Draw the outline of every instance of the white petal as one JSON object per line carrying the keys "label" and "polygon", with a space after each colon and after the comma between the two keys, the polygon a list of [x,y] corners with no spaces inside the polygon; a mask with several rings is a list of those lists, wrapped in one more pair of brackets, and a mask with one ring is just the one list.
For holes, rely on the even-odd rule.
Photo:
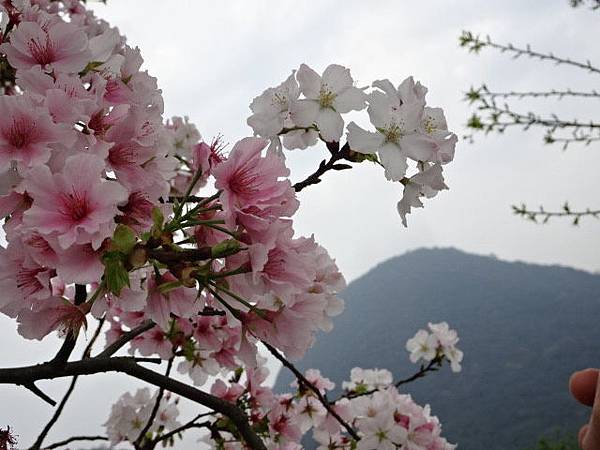
{"label": "white petal", "polygon": [[296,76],[300,86],[300,90],[307,98],[314,99],[318,99],[321,87],[321,77],[312,69],[306,65],[302,64],[299,69]]}
{"label": "white petal", "polygon": [[366,104],[366,95],[361,89],[354,87],[349,87],[337,95],[334,101],[333,105],[336,111],[340,113],[346,113],[353,110],[361,110],[365,108]]}
{"label": "white petal", "polygon": [[383,145],[385,138],[381,133],[370,132],[359,127],[355,122],[351,122],[348,126],[348,142],[351,150],[366,154],[370,154],[374,153]]}
{"label": "white petal", "polygon": [[403,136],[400,140],[399,143],[405,155],[416,161],[433,161],[435,158],[435,151],[437,147],[436,141],[429,136],[424,134],[411,134]]}
{"label": "white petal", "polygon": [[353,86],[353,80],[348,69],[342,66],[335,64],[330,64],[325,70],[323,74],[322,81],[323,85],[327,85],[328,88],[334,93],[338,93],[349,87]]}
{"label": "white petal", "polygon": [[425,103],[425,96],[427,92],[427,89],[418,82],[416,84],[412,76],[407,78],[402,82],[398,88],[398,94],[403,103],[412,103],[414,102]]}
{"label": "white petal", "polygon": [[305,149],[316,144],[318,140],[318,134],[315,130],[310,130],[306,131],[302,130],[297,130],[286,133],[283,137],[283,145],[286,149],[290,150],[297,149]]}
{"label": "white petal", "polygon": [[390,97],[393,98],[398,96],[397,90],[396,89],[393,85],[388,79],[383,79],[385,80],[377,80],[372,83],[372,87],[380,89],[384,92]]}
{"label": "white petal", "polygon": [[247,123],[253,130],[256,136],[267,137],[275,136],[283,129],[283,120],[279,112],[273,115],[258,113],[251,115],[247,120]]}
{"label": "white petal", "polygon": [[436,164],[431,166],[425,170],[411,177],[411,182],[424,186],[426,186],[434,190],[438,191],[448,189],[448,188],[444,181],[443,173],[443,169],[440,164]]}
{"label": "white petal", "polygon": [[[375,91],[369,95],[368,100],[369,105],[368,112],[371,123],[377,128],[385,128],[391,123],[392,104],[387,96],[381,92]],[[399,107],[398,103],[397,107]]]}
{"label": "white petal", "polygon": [[412,207],[423,207],[423,205],[419,198],[420,191],[418,185],[410,183],[405,186],[403,196],[401,200],[397,203],[397,209],[401,217],[403,225],[406,227],[407,226],[406,215],[410,213]]}
{"label": "white petal", "polygon": [[298,83],[295,78],[295,71],[293,71],[291,75],[279,86],[275,89],[286,94],[289,101],[293,101],[299,98],[299,87]]}
{"label": "white petal", "polygon": [[448,130],[447,122],[442,108],[424,107],[424,121],[425,128],[431,128],[434,130]]}
{"label": "white petal", "polygon": [[340,139],[343,133],[344,126],[344,122],[340,114],[329,108],[321,109],[317,117],[316,122],[322,137],[326,142],[339,142]]}
{"label": "white petal", "polygon": [[402,104],[399,109],[395,113],[399,124],[404,133],[413,133],[421,126],[423,115],[424,103],[416,102],[408,104]]}
{"label": "white petal", "polygon": [[281,140],[280,140],[279,136],[273,136],[275,137],[271,138],[270,144],[268,148],[267,149],[267,154],[273,154],[285,160],[285,156],[282,150]]}
{"label": "white petal", "polygon": [[291,118],[296,126],[303,127],[308,127],[313,125],[319,113],[320,106],[318,102],[313,100],[304,99],[296,102],[291,106],[290,114]]}
{"label": "white petal", "polygon": [[396,144],[388,143],[383,145],[378,152],[381,162],[385,168],[385,175],[387,179],[394,181],[400,181],[404,176],[408,167],[406,156]]}

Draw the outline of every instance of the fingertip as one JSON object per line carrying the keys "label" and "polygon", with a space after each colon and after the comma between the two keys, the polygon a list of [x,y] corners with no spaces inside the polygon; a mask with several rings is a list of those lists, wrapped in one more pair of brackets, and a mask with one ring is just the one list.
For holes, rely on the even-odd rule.
{"label": "fingertip", "polygon": [[575,399],[584,404],[589,406],[593,406],[596,390],[596,386],[598,382],[599,373],[599,369],[590,368],[575,372],[571,376],[569,382],[569,389]]}

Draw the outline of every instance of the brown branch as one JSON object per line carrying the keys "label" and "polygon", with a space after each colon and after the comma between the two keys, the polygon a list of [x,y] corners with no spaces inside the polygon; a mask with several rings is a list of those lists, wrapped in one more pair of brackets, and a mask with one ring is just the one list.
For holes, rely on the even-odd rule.
{"label": "brown branch", "polygon": [[513,213],[537,223],[539,219],[541,223],[545,224],[552,218],[567,218],[571,220],[573,225],[579,225],[581,218],[590,217],[598,219],[600,218],[600,209],[594,210],[588,209],[576,211],[571,210],[569,204],[565,203],[562,208],[562,211],[546,211],[543,206],[539,206],[539,210],[534,210],[528,209],[524,203],[520,206],[512,205]]}
{"label": "brown branch", "polygon": [[[421,364],[420,370],[411,376],[407,378],[396,381],[394,384],[397,387],[409,383],[425,376],[428,372],[433,371],[437,371],[441,365],[443,358],[437,357],[431,360],[427,366]],[[379,389],[373,389],[361,392],[350,392],[346,394],[340,396],[334,403],[343,398],[352,399],[368,395],[375,393]]]}
{"label": "brown branch", "polygon": [[[56,355],[53,360],[59,362],[66,362],[75,348],[75,346],[79,330],[74,331],[70,330],[66,336],[63,344]],[[75,305],[80,305],[86,301],[87,295],[87,290],[86,285],[76,284],[75,287],[75,296],[74,301]]]}
{"label": "brown branch", "polygon": [[32,393],[40,398],[52,406],[56,406],[56,401],[54,400],[37,387],[34,382],[30,382],[28,383],[24,383],[21,385],[32,392]]}
{"label": "brown branch", "polygon": [[184,261],[192,262],[210,260],[213,256],[212,247],[201,247],[196,249],[186,249],[178,251],[159,249],[147,249],[147,253],[148,257],[167,265],[171,265],[180,263]]}
{"label": "brown branch", "polygon": [[207,426],[211,422],[207,421],[200,424],[196,424],[196,421],[204,417],[209,416],[214,414],[214,412],[200,414],[195,417],[191,420],[185,424],[163,435],[156,438],[153,442],[152,449],[159,443],[163,441],[167,440],[176,435],[188,429],[195,427],[199,427],[199,428]]}
{"label": "brown branch", "polygon": [[305,386],[314,392],[320,402],[333,417],[337,420],[339,424],[343,426],[350,435],[358,442],[361,438],[353,428],[345,421],[344,421],[334,409],[325,396],[321,393],[319,389],[315,386],[290,362],[275,348],[269,344],[263,341],[261,341],[273,356],[277,359],[296,376],[298,382]]}
{"label": "brown branch", "polygon": [[97,358],[107,358],[111,356],[124,346],[130,341],[139,335],[149,330],[155,326],[155,322],[148,320],[137,327],[124,334],[120,337],[114,342],[105,348],[101,353],[97,355]]}
{"label": "brown branch", "polygon": [[592,73],[600,73],[600,68],[592,66],[590,59],[583,62],[575,61],[568,58],[557,57],[552,52],[544,53],[532,50],[529,43],[523,48],[516,47],[510,43],[505,45],[496,43],[488,36],[483,39],[469,31],[463,31],[459,39],[459,43],[461,47],[465,47],[471,52],[478,53],[483,47],[490,47],[500,51],[502,53],[512,54],[515,59],[522,56],[526,56],[531,58],[553,62],[557,65],[567,65],[586,70]]}
{"label": "brown branch", "polygon": [[79,441],[96,441],[100,440],[104,441],[108,441],[108,438],[103,436],[74,436],[59,442],[54,443],[48,446],[44,447],[44,450],[50,450],[61,447],[72,442]]}
{"label": "brown branch", "polygon": [[[78,377],[74,375],[68,388],[55,412],[40,434],[31,448],[33,450],[39,449],[50,430],[54,425],[60,416],[76,385]],[[91,350],[99,335],[105,320],[103,316],[98,322],[97,328],[85,349],[82,355],[84,359],[89,357],[91,353]]]}
{"label": "brown branch", "polygon": [[295,192],[299,192],[310,185],[316,184],[321,182],[321,176],[329,170],[343,170],[351,168],[351,166],[344,164],[335,164],[340,160],[347,158],[351,152],[347,142],[341,149],[338,149],[340,143],[327,143],[327,146],[331,153],[331,157],[328,161],[322,160],[317,170],[302,181],[298,182],[293,185]]}
{"label": "brown branch", "polygon": [[[141,431],[138,437],[134,443],[135,448],[140,444],[151,427],[156,417],[161,402],[164,395],[164,388],[160,387],[156,400],[148,420],[145,426]],[[172,368],[174,357],[172,357],[168,360],[167,367],[165,372],[165,376],[169,377]]]}
{"label": "brown branch", "polygon": [[257,450],[266,450],[264,443],[251,427],[245,414],[236,405],[188,385],[141,366],[135,361],[148,361],[148,358],[134,358],[124,357],[102,358],[98,357],[61,364],[54,362],[50,362],[33,366],[0,369],[0,384],[26,384],[45,379],[53,379],[81,375],[89,375],[98,373],[113,372],[123,373],[169,391],[205,406],[228,417],[233,423],[250,448]]}

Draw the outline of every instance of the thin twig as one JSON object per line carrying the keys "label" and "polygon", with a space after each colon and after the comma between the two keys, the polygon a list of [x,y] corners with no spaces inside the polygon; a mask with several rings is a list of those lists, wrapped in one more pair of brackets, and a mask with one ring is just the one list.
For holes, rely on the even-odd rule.
{"label": "thin twig", "polygon": [[130,341],[139,335],[149,330],[155,326],[155,322],[148,320],[143,323],[135,328],[125,333],[121,336],[114,342],[105,348],[101,353],[96,356],[98,358],[107,358],[111,356],[124,346]]}
{"label": "thin twig", "polygon": [[52,406],[56,406],[56,401],[46,394],[40,389],[32,382],[28,382],[30,383],[25,383],[21,385],[43,400]]}
{"label": "thin twig", "polygon": [[[242,410],[234,404],[184,383],[168,377],[139,365],[134,358],[123,357],[101,358],[97,357],[62,364],[52,363],[47,363],[31,366],[0,369],[0,384],[18,384],[22,385],[44,379],[52,379],[68,377],[76,375],[89,375],[98,373],[113,372],[123,373],[169,391],[207,407],[228,417],[233,423],[248,446],[256,450],[266,450],[265,445],[248,422],[248,418]],[[142,358],[137,360],[148,360],[148,358]]]}
{"label": "thin twig", "polygon": [[[441,360],[438,358],[434,358],[436,359],[431,360],[427,366],[421,364],[420,370],[411,376],[407,378],[396,381],[394,384],[397,387],[411,382],[419,378],[423,377],[430,371],[437,371],[441,365]],[[349,392],[340,396],[339,398],[332,403],[336,402],[343,398],[352,399],[373,394],[379,390],[376,388],[370,390],[359,392]]]}
{"label": "thin twig", "polygon": [[587,70],[593,73],[600,73],[600,69],[592,65],[588,59],[585,63],[572,60],[568,58],[557,57],[552,53],[543,53],[532,50],[528,43],[525,48],[516,47],[510,43],[505,45],[499,44],[491,40],[490,36],[486,36],[485,40],[480,39],[478,35],[476,35],[469,31],[463,31],[459,39],[460,46],[468,48],[469,51],[477,53],[484,47],[490,47],[498,50],[503,53],[508,53],[513,55],[513,59],[522,56],[526,56],[532,58],[553,62],[557,65],[567,65]]}
{"label": "thin twig", "polygon": [[334,409],[325,396],[321,393],[319,389],[315,386],[290,362],[275,348],[269,344],[263,341],[261,341],[273,356],[277,359],[294,374],[299,382],[314,392],[320,402],[333,417],[337,420],[339,424],[343,426],[350,435],[358,442],[361,438],[353,428],[345,421],[344,421]]}
{"label": "thin twig", "polygon": [[[63,344],[56,355],[53,360],[55,361],[66,362],[75,348],[75,346],[79,330],[70,330],[66,336]],[[86,301],[87,295],[87,290],[86,285],[76,284],[75,287],[75,292],[74,305],[80,305]]]}
{"label": "thin twig", "polygon": [[488,98],[491,100],[499,98],[505,99],[510,98],[524,99],[527,98],[545,98],[556,97],[560,100],[566,97],[597,98],[600,98],[600,92],[595,90],[589,91],[572,91],[571,89],[563,90],[557,90],[553,89],[549,91],[514,91],[498,92],[490,91],[485,84],[476,89],[472,87],[465,95],[465,99],[472,103],[484,97]]}
{"label": "thin twig", "polygon": [[567,218],[572,219],[573,225],[578,225],[581,219],[586,217],[590,217],[598,219],[600,218],[600,209],[596,210],[592,210],[588,208],[584,210],[576,211],[571,210],[569,204],[565,203],[563,206],[561,211],[548,211],[541,205],[538,210],[529,210],[524,203],[520,206],[512,205],[513,213],[537,223],[539,219],[544,225],[552,218]]}
{"label": "thin twig", "polygon": [[328,147],[331,153],[331,157],[328,161],[322,160],[317,170],[302,181],[298,182],[293,185],[295,192],[299,192],[311,185],[316,184],[321,182],[321,176],[329,170],[345,170],[351,168],[352,166],[345,164],[338,164],[337,162],[346,158],[351,151],[347,142],[340,150],[331,145],[339,145],[339,143],[328,143]]}
{"label": "thin twig", "polygon": [[[155,419],[159,409],[164,393],[164,388],[159,388],[157,397],[149,418],[144,427],[141,431],[138,437],[135,441],[135,446],[137,447],[145,437],[147,433],[151,427]],[[174,357],[172,357],[168,360],[167,367],[165,373],[165,377],[169,377],[172,368]]]}
{"label": "thin twig", "polygon": [[[202,424],[196,424],[195,422],[200,419],[214,414],[216,412],[212,411],[208,413],[199,414],[191,420],[185,424],[163,435],[156,438],[153,442],[154,446],[162,441],[167,440],[181,432],[198,425],[205,426]],[[203,422],[209,424],[211,422]]]}
{"label": "thin twig", "polygon": [[79,441],[96,441],[100,440],[104,441],[108,441],[108,438],[103,436],[74,436],[59,442],[54,443],[45,447],[44,446],[44,450],[51,450],[68,444],[72,442]]}
{"label": "thin twig", "polygon": [[[62,413],[62,412],[74,389],[78,379],[78,376],[74,376],[67,390],[53,415],[43,429],[31,448],[33,450],[39,449],[42,445],[43,441]],[[99,335],[105,320],[104,316],[103,318],[99,319],[98,324],[94,333],[84,351],[82,357],[85,358],[89,358],[93,346]]]}

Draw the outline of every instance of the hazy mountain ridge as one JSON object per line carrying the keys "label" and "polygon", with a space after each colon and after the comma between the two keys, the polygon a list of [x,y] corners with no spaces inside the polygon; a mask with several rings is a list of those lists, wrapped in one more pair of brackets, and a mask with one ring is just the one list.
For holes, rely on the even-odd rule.
{"label": "hazy mountain ridge", "polygon": [[[570,399],[566,387],[569,375],[573,370],[600,364],[600,276],[564,267],[505,262],[492,257],[471,255],[454,249],[420,249],[386,261],[350,284],[342,296],[346,301],[346,311],[335,320],[335,329],[329,334],[323,334],[299,366],[303,368],[318,367],[339,386],[354,366],[388,368],[399,378],[413,373],[417,367],[409,362],[404,346],[407,339],[430,321],[447,321],[458,330],[465,356],[463,372],[457,375],[447,369],[411,384],[406,388],[420,403],[430,403],[434,414],[441,418],[448,440],[458,442],[461,449],[480,450],[484,446],[490,450],[520,449],[532,444],[540,435],[559,428],[575,431],[586,418],[586,411]],[[283,370],[278,381],[278,387],[283,390],[293,378]]]}

